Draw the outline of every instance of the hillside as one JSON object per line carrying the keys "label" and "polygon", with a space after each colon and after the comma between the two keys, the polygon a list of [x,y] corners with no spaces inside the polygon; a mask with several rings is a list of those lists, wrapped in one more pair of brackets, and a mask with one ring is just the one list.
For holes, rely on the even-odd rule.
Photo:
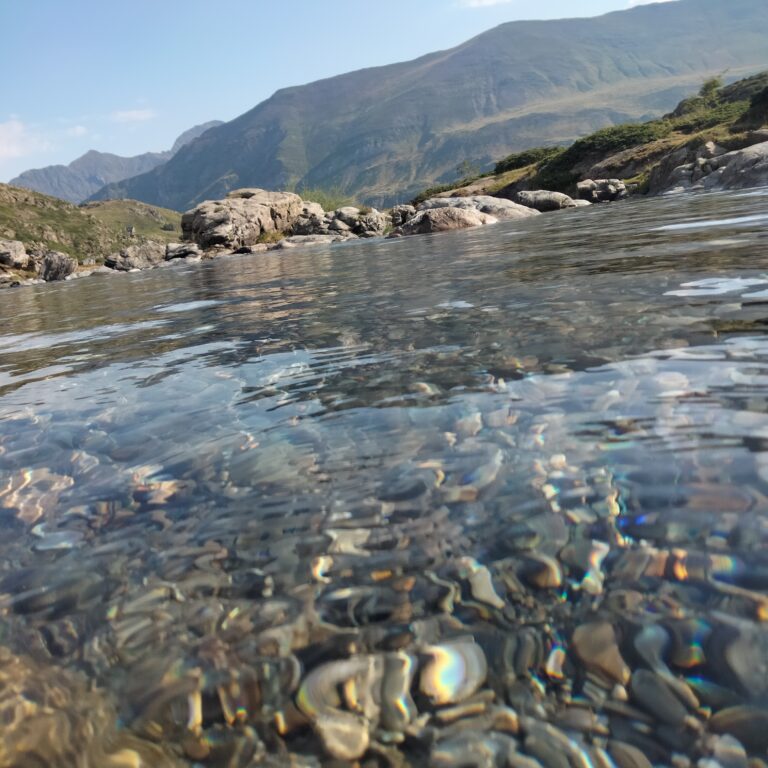
{"label": "hillside", "polygon": [[274,189],[339,188],[377,206],[404,199],[433,182],[454,180],[457,166],[465,160],[484,169],[509,152],[543,144],[564,144],[601,127],[661,115],[708,77],[728,69],[729,78],[760,70],[768,63],[768,4],[761,0],[678,0],[590,18],[536,22],[513,22],[499,26],[451,50],[430,54],[414,61],[359,71],[280,91],[239,118],[211,130],[179,151],[170,161],[148,173],[102,189],[95,199],[129,197],[184,211],[202,200],[222,197],[233,188],[252,186]]}
{"label": "hillside", "polygon": [[170,150],[162,152],[150,152],[132,157],[124,157],[113,154],[91,150],[67,165],[56,165],[26,171],[11,180],[10,184],[36,191],[74,203],[82,202],[107,184],[118,182],[130,177],[145,173],[168,161],[182,147],[212,127],[221,125],[221,121],[210,121],[187,130],[177,138]]}
{"label": "hillside", "polygon": [[[142,238],[165,242],[177,241],[181,237],[179,213],[130,200],[90,204],[85,207],[79,207],[58,199],[28,190],[0,183],[0,238],[23,241],[28,250],[49,249],[65,252],[81,261],[88,259],[102,260],[104,256]],[[127,226],[134,226],[134,238],[128,237]]]}
{"label": "hillside", "polygon": [[698,160],[703,146],[711,142],[718,152],[736,150],[768,140],[768,132],[759,130],[768,126],[768,70],[725,87],[714,78],[704,85],[698,94],[684,99],[675,110],[662,118],[639,124],[626,124],[603,129],[581,138],[566,148],[541,147],[510,155],[497,162],[493,172],[466,178],[462,182],[427,188],[414,198],[414,204],[435,195],[455,197],[486,194],[513,199],[519,190],[542,189],[575,194],[577,182],[590,178],[618,178],[631,185],[636,194],[657,194],[675,186],[675,169]]}

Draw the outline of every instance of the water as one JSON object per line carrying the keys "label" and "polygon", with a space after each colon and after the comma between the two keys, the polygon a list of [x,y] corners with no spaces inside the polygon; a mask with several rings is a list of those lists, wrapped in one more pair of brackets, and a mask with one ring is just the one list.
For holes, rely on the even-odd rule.
{"label": "water", "polygon": [[587,762],[641,766],[633,745],[653,763],[706,758],[733,767],[768,748],[768,390],[768,230],[765,226],[768,191],[633,202],[550,215],[466,232],[266,254],[3,292],[0,301],[0,702],[0,766],[344,765],[362,756],[363,765],[504,766]]}

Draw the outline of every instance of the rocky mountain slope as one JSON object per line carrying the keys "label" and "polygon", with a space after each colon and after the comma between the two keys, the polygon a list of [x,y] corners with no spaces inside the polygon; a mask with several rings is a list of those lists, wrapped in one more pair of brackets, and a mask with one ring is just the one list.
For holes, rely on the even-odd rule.
{"label": "rocky mountain slope", "polygon": [[[28,251],[41,250],[54,250],[73,256],[79,261],[100,260],[107,254],[138,240],[146,238],[161,242],[170,242],[181,238],[180,214],[135,201],[112,201],[92,204],[82,207],[26,189],[0,184],[0,239],[21,241]],[[132,228],[133,236],[129,234],[128,227]]]}
{"label": "rocky mountain slope", "polygon": [[[493,172],[465,179],[462,183],[428,188],[414,198],[416,204],[433,196],[456,197],[490,194],[517,200],[522,191],[543,189],[576,195],[582,182],[592,179],[613,179],[621,181],[633,194],[654,194],[691,189],[741,188],[768,183],[768,167],[761,158],[768,143],[768,72],[763,72],[726,86],[713,79],[704,85],[697,95],[684,99],[674,111],[658,119],[639,124],[627,124],[603,129],[579,139],[567,148],[536,148],[511,155],[497,162]],[[762,147],[759,151],[745,151],[752,147]]]}
{"label": "rocky mountain slope", "polygon": [[68,165],[55,165],[27,171],[11,180],[10,184],[53,196],[74,203],[82,202],[107,184],[118,182],[130,177],[145,173],[168,161],[179,149],[211,128],[222,124],[221,121],[209,121],[186,131],[176,139],[171,149],[163,152],[150,152],[132,157],[124,157],[113,154],[90,150]]}
{"label": "rocky mountain slope", "polygon": [[455,179],[457,166],[465,160],[484,168],[508,152],[545,143],[563,144],[601,127],[662,114],[709,76],[728,69],[729,77],[758,71],[768,63],[768,5],[762,0],[680,0],[640,7],[595,18],[503,24],[453,49],[430,54],[414,61],[359,71],[298,87],[284,89],[235,120],[211,130],[179,151],[170,161],[148,173],[104,188],[96,198],[130,197],[183,211],[203,200],[223,197],[230,189],[253,186],[274,189],[339,188],[377,206],[405,199],[431,182]]}

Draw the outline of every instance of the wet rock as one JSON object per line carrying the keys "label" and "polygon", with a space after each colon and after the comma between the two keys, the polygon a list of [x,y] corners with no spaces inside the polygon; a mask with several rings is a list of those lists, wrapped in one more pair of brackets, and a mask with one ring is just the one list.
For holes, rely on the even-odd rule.
{"label": "wet rock", "polygon": [[760,753],[764,753],[768,747],[768,710],[754,706],[736,706],[717,712],[709,722],[709,729],[716,734],[728,734],[734,737],[750,751]]}
{"label": "wet rock", "polygon": [[512,761],[517,755],[517,743],[515,739],[505,734],[468,732],[438,742],[433,748],[430,757],[429,768],[499,768],[513,765]]}
{"label": "wet rock", "polygon": [[425,647],[424,653],[431,658],[423,665],[420,677],[420,691],[429,698],[437,706],[459,703],[475,693],[485,681],[487,673],[487,662],[482,648],[472,638],[468,638]]}
{"label": "wet rock", "polygon": [[194,243],[170,243],[166,245],[165,260],[171,260],[181,258],[197,257],[202,254],[200,247]]}
{"label": "wet rock", "polygon": [[514,200],[521,205],[543,212],[553,211],[568,208],[576,207],[572,198],[563,193],[544,190],[538,190],[534,191],[521,191],[516,193]]}
{"label": "wet rock", "polygon": [[166,259],[166,248],[163,244],[152,241],[129,246],[116,253],[107,256],[104,261],[106,267],[119,271],[143,270],[156,266]]}
{"label": "wet rock", "polygon": [[390,237],[395,236],[425,234],[476,227],[496,223],[497,219],[491,216],[479,212],[473,208],[447,208],[424,209],[391,233]]}
{"label": "wet rock", "polygon": [[683,724],[688,714],[687,710],[666,684],[656,673],[645,670],[636,670],[632,676],[630,690],[632,698],[642,707],[656,718],[674,726],[679,726]]}
{"label": "wet rock", "polygon": [[594,204],[595,203],[611,202],[623,199],[628,196],[628,191],[624,182],[618,179],[600,179],[596,180],[588,179],[577,183],[577,189],[579,198]]}
{"label": "wet rock", "polygon": [[619,768],[652,768],[652,763],[643,753],[640,749],[630,744],[620,741],[610,741],[608,745],[608,750],[611,756],[614,760]]}
{"label": "wet rock", "polygon": [[540,214],[535,209],[522,205],[510,200],[484,195],[475,196],[448,198],[440,197],[428,199],[419,205],[419,211],[432,210],[446,208],[465,210],[474,210],[480,213],[487,214],[501,220],[528,218]]}
{"label": "wet rock", "polygon": [[47,251],[39,255],[35,255],[34,259],[36,263],[38,274],[40,278],[47,282],[58,281],[63,280],[74,273],[77,268],[77,260],[66,254],[55,251]]}
{"label": "wet rock", "polygon": [[613,627],[608,622],[594,622],[581,625],[574,631],[571,642],[572,649],[577,658],[586,666],[589,671],[610,685],[617,683],[625,685],[630,681],[631,671],[621,655]]}

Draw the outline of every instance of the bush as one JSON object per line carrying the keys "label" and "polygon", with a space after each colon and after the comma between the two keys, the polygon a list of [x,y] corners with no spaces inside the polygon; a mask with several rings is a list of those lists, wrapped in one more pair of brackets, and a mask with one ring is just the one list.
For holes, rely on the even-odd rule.
{"label": "bush", "polygon": [[511,154],[496,164],[493,172],[497,175],[522,168],[545,161],[549,161],[564,151],[562,147],[536,147],[520,152]]}
{"label": "bush", "polygon": [[332,211],[342,207],[355,205],[354,198],[347,194],[339,186],[326,189],[318,188],[303,188],[296,191],[304,200],[318,203],[326,211]]}

